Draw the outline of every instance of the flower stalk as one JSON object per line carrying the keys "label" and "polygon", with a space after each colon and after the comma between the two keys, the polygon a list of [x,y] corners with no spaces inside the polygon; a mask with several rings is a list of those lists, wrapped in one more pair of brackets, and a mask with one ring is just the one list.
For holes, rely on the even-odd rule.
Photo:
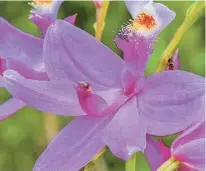
{"label": "flower stalk", "polygon": [[128,171],[136,171],[136,154],[137,153],[133,154],[131,158],[126,162],[125,167],[126,167],[125,170]]}
{"label": "flower stalk", "polygon": [[96,8],[96,23],[94,25],[95,32],[95,36],[97,40],[101,40],[102,35],[104,28],[106,15],[108,10],[109,5],[109,1],[108,0],[104,0],[106,1],[103,1],[101,6],[100,8]]}
{"label": "flower stalk", "polygon": [[204,11],[205,3],[202,1],[196,1],[188,10],[185,19],[180,27],[179,27],[170,43],[166,49],[163,53],[161,59],[160,57],[159,66],[158,64],[157,72],[160,72],[164,71],[167,65],[168,59],[171,58],[172,55],[176,49],[180,42],[183,36],[188,29],[194,24]]}
{"label": "flower stalk", "polygon": [[93,159],[91,162],[84,167],[84,171],[107,171],[107,167],[106,166],[102,155],[107,151],[107,147],[105,146]]}
{"label": "flower stalk", "polygon": [[92,161],[95,162],[107,151],[107,147],[105,146],[93,159]]}
{"label": "flower stalk", "polygon": [[179,161],[175,160],[174,157],[172,157],[169,159],[158,168],[157,171],[173,171],[178,168],[179,168],[179,163],[180,165]]}
{"label": "flower stalk", "polygon": [[44,135],[46,138],[46,144],[48,144],[54,137],[58,132],[59,128],[59,126],[56,119],[56,116],[49,113],[44,113],[43,117],[44,123]]}

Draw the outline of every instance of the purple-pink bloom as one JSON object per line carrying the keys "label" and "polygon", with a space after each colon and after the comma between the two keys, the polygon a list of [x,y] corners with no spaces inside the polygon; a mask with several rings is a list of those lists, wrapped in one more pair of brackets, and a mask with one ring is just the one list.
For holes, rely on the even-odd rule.
{"label": "purple-pink bloom", "polygon": [[[43,54],[45,69],[50,81],[43,81],[35,79],[28,79],[15,71],[11,70],[4,71],[3,78],[6,87],[13,96],[40,110],[68,116],[78,116],[63,129],[50,144],[38,160],[33,170],[36,171],[54,171],[58,170],[65,171],[76,171],[88,163],[105,145],[109,147],[114,154],[121,159],[128,160],[132,154],[138,151],[144,151],[146,144],[146,133],[156,135],[163,136],[181,131],[204,117],[202,114],[194,115],[199,108],[204,105],[204,78],[188,72],[178,70],[172,71],[167,71],[144,78],[144,72],[147,61],[152,51],[152,44],[158,31],[148,35],[133,29],[132,25],[121,30],[115,39],[118,46],[124,53],[124,60],[123,60],[103,44],[82,30],[62,20],[56,20],[49,28],[44,39]],[[163,27],[153,27],[160,32]],[[163,16],[166,14],[170,16],[169,10],[165,7],[167,9]],[[168,20],[164,23],[169,23],[172,19],[167,16]],[[164,7],[165,6],[161,6],[161,11]]]}
{"label": "purple-pink bloom", "polygon": [[200,171],[205,170],[205,124],[205,120],[204,120],[200,122],[191,127],[187,130],[182,133],[180,137],[179,137],[172,143],[171,150],[171,154],[174,158],[174,159],[179,161],[180,163],[180,168],[185,171],[188,170],[195,170]]}
{"label": "purple-pink bloom", "polygon": [[[48,80],[47,74],[45,72],[42,54],[43,50],[43,39],[33,36],[23,32],[9,24],[4,18],[0,18],[0,52],[0,87],[5,87],[4,82],[2,78],[2,73],[6,70],[11,69],[16,71],[26,78],[31,79],[44,80]],[[31,20],[37,24],[40,29],[42,33],[42,38],[45,33],[48,26],[56,19],[58,10],[60,6],[63,1],[51,1],[51,4],[46,4],[46,6],[43,4],[33,4],[34,8],[30,17]],[[3,120],[13,115],[17,111],[26,106],[26,103],[14,97],[13,97],[2,104],[0,104],[0,120]],[[69,22],[73,24],[75,21],[76,15],[66,17],[65,21]],[[51,18],[48,21],[47,18]]]}
{"label": "purple-pink bloom", "polygon": [[[47,29],[51,23],[55,21],[57,18],[58,12],[61,5],[64,0],[50,0],[46,1],[38,0],[33,0],[33,2],[29,4],[34,8],[31,11],[31,16],[30,14],[29,19],[35,23],[37,25],[41,32],[41,36],[44,37],[46,33]],[[74,24],[76,19],[77,14],[74,14],[76,15],[66,17],[64,20],[70,23]]]}
{"label": "purple-pink bloom", "polygon": [[170,158],[171,154],[170,152],[170,148],[164,145],[161,138],[159,141],[155,141],[151,136],[147,135],[147,144],[144,152],[146,156],[152,170],[152,171],[156,171],[161,165],[163,163]]}
{"label": "purple-pink bloom", "polygon": [[[10,25],[7,21],[0,17],[0,42],[1,40],[0,47],[0,86],[5,88],[4,82],[2,78],[2,74],[5,70],[10,69],[15,70],[20,73],[27,78],[31,78],[35,75],[41,75],[40,71],[44,71],[44,66],[42,58],[43,44],[43,40],[39,38],[30,35],[21,31]],[[0,120],[3,120],[11,116],[18,110],[26,106],[26,103],[13,97],[0,105]],[[46,77],[48,75],[42,74]]]}
{"label": "purple-pink bloom", "polygon": [[[134,21],[131,22],[131,25],[140,33],[145,36],[149,36],[158,35],[174,18],[176,14],[164,5],[161,3],[153,3],[153,0],[144,0],[140,1],[126,0],[125,2],[128,9],[130,13],[134,20]],[[143,24],[141,23],[145,23],[145,24]],[[150,23],[148,24],[146,24],[146,23]]]}
{"label": "purple-pink bloom", "polygon": [[145,150],[145,153],[153,171],[155,171],[166,161],[170,158],[179,162],[180,164],[179,169],[182,171],[192,171],[190,170],[199,171],[203,171],[205,168],[205,122],[206,121],[202,120],[184,131],[176,140],[174,140],[171,146],[171,149],[167,147],[161,142],[154,141],[151,137],[148,137],[147,142],[147,146]]}

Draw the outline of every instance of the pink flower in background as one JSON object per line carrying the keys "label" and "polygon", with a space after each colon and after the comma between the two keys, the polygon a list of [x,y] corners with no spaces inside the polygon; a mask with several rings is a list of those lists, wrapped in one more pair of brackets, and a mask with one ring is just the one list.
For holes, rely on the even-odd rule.
{"label": "pink flower in background", "polygon": [[143,35],[148,37],[151,36],[158,35],[161,31],[163,29],[173,20],[176,14],[172,11],[167,8],[166,6],[161,3],[153,3],[153,0],[146,0],[136,1],[130,0],[132,1],[126,0],[125,2],[128,9],[130,13],[133,18],[133,20],[130,20],[130,25],[128,26],[132,26],[132,31],[134,31],[134,30]]}
{"label": "pink flower in background", "polygon": [[[78,170],[85,165],[106,145],[110,148],[113,153],[118,157],[125,160],[129,159],[132,154],[138,151],[144,151],[146,144],[146,133],[154,135],[162,136],[178,132],[183,130],[204,117],[202,114],[193,115],[204,105],[204,78],[188,72],[177,70],[157,73],[145,79],[144,72],[147,61],[152,51],[152,45],[157,34],[174,18],[175,14],[165,6],[160,4],[150,4],[145,12],[141,1],[139,2],[140,8],[136,2],[137,11],[141,10],[137,17],[128,25],[121,29],[115,40],[118,46],[124,52],[124,60],[123,60],[103,44],[82,30],[62,20],[55,21],[49,28],[45,37],[43,51],[45,69],[50,81],[42,81],[35,79],[28,79],[15,71],[11,70],[5,71],[3,78],[6,87],[13,96],[22,100],[34,107],[40,110],[68,116],[79,116],[65,127],[50,144],[38,160],[33,170],[36,171],[55,171],[59,170],[64,171],[74,171]],[[130,7],[129,1],[126,6]],[[132,0],[130,5],[134,5]]]}
{"label": "pink flower in background", "polygon": [[147,144],[144,152],[146,156],[152,170],[152,171],[156,171],[165,161],[169,159],[171,155],[169,147],[165,146],[161,139],[158,141],[155,140],[150,136],[148,134],[147,139]]}
{"label": "pink flower in background", "polygon": [[180,137],[179,137],[172,143],[171,150],[171,154],[175,160],[179,161],[180,163],[180,169],[185,171],[188,170],[194,170],[201,171],[205,170],[205,121],[203,120],[182,133]]}
{"label": "pink flower in background", "polygon": [[147,146],[145,152],[146,155],[150,165],[151,165],[152,171],[156,171],[163,163],[169,159],[172,160],[180,162],[179,167],[180,171],[190,171],[192,170],[197,171],[201,171],[205,170],[205,122],[206,121],[202,120],[184,131],[176,140],[174,140],[171,146],[171,149],[167,147],[161,142],[154,141],[151,137],[148,136],[147,142]]}
{"label": "pink flower in background", "polygon": [[[55,21],[57,19],[57,15],[60,7],[62,3],[65,0],[46,0],[48,1],[42,0],[33,0],[33,2],[29,4],[34,8],[31,11],[31,16],[30,14],[29,19],[35,23],[37,25],[41,32],[42,37],[44,37],[46,33],[47,29],[51,23]],[[74,14],[76,15],[66,17],[64,20],[72,24],[74,24],[76,19],[77,14]]]}
{"label": "pink flower in background", "polygon": [[[24,76],[28,78],[34,78],[38,79],[40,77],[44,77],[48,79],[44,71],[44,66],[42,58],[43,44],[43,40],[39,38],[30,35],[21,31],[10,25],[7,21],[0,17],[0,31],[1,29],[0,36],[0,64],[1,68],[0,73],[0,83],[1,87],[5,87],[4,82],[2,78],[2,74],[5,70],[10,69],[15,70],[20,73]],[[3,120],[11,116],[17,111],[27,105],[26,103],[13,97],[8,100],[2,104],[0,104],[0,120]]]}
{"label": "pink flower in background", "polygon": [[[0,52],[0,87],[4,87],[4,83],[2,78],[2,74],[5,70],[10,69],[14,70],[21,74],[26,78],[31,79],[44,80],[48,80],[47,74],[44,71],[44,67],[42,54],[43,50],[43,39],[41,39],[23,32],[9,24],[4,18],[0,18]],[[42,1],[35,1],[34,5],[33,3],[34,8],[30,17],[31,20],[37,24],[40,29],[42,33],[42,37],[43,37],[49,24],[50,24],[56,19],[58,10],[60,6],[63,1],[51,1],[48,4],[49,0],[45,5]],[[3,120],[13,115],[17,111],[26,106],[26,103],[13,97],[8,100],[2,104],[0,104],[0,120]],[[76,15],[72,16],[68,16],[65,20],[73,24],[75,20]]]}

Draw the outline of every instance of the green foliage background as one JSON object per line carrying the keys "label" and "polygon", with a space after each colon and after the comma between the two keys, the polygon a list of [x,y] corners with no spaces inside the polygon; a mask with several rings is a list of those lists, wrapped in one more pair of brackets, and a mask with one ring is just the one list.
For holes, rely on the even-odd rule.
{"label": "green foliage background", "polygon": [[[26,107],[19,111],[12,117],[0,123],[0,171],[31,171],[35,161],[42,152],[46,145],[43,122],[43,114],[40,112],[30,107]],[[205,72],[205,17],[203,14],[192,28],[185,34],[180,44],[179,49],[180,61],[182,70],[189,71],[204,76]],[[160,1],[165,4],[171,9],[175,11],[177,15],[175,19],[160,35],[157,43],[154,47],[154,52],[148,64],[146,72],[148,76],[154,72],[159,58],[173,36],[177,29],[183,21],[186,12],[188,8],[193,2],[191,1]],[[0,16],[2,16],[19,29],[37,36],[39,36],[39,32],[37,28],[28,18],[31,7],[24,1],[19,2],[15,1],[0,1]],[[95,21],[95,9],[92,1],[66,1],[61,7],[59,14],[60,19],[78,12],[77,26],[85,30],[94,36],[93,24]],[[121,55],[113,41],[115,34],[120,28],[120,26],[130,18],[130,16],[125,6],[123,1],[117,1],[115,2],[111,2],[106,20],[106,24],[103,36],[103,43],[104,43],[113,50]],[[124,171],[124,162],[115,157],[108,151],[104,156],[104,158],[110,171]],[[137,161],[137,171],[148,171],[150,170],[143,155],[139,153]],[[62,129],[72,118],[58,116],[57,121]],[[2,103],[10,97],[9,93],[4,89],[0,89],[0,103]],[[166,144],[170,144],[172,138],[171,136],[166,138]]]}

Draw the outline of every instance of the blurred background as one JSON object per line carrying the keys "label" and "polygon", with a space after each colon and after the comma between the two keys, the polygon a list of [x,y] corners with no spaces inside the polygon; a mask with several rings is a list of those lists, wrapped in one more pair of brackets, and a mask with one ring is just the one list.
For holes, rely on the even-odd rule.
{"label": "blurred background", "polygon": [[[56,130],[60,130],[73,118],[56,116],[56,118],[49,114],[44,114],[30,107],[26,107],[19,111],[12,117],[0,123],[0,171],[31,171],[34,164],[38,157],[42,152],[56,132]],[[189,71],[197,74],[203,76],[205,75],[205,18],[203,14],[192,28],[185,34],[179,46],[179,51],[181,67],[182,70]],[[154,47],[154,52],[147,66],[146,74],[149,75],[153,73],[156,69],[158,60],[162,53],[169,43],[177,29],[182,24],[186,12],[188,8],[193,2],[191,1],[160,1],[176,12],[177,15],[175,19],[160,35],[158,41]],[[40,35],[37,28],[28,18],[31,7],[28,2],[0,1],[0,15],[6,19],[12,24],[18,28],[33,35],[38,36]],[[113,41],[115,34],[120,28],[122,24],[130,19],[130,16],[125,6],[123,1],[113,1],[110,4],[106,20],[105,28],[102,39],[103,43],[109,47],[114,51],[121,55]],[[59,19],[73,14],[78,13],[76,25],[81,28],[94,35],[93,23],[95,22],[95,8],[92,1],[67,1],[62,4],[59,14]],[[104,154],[104,159],[107,165],[109,171],[124,171],[124,162],[113,156],[109,151]],[[139,171],[149,171],[150,169],[143,154],[139,154],[137,160],[137,167]],[[0,104],[11,97],[5,89],[0,89]],[[165,144],[170,145],[172,137],[165,137]]]}

